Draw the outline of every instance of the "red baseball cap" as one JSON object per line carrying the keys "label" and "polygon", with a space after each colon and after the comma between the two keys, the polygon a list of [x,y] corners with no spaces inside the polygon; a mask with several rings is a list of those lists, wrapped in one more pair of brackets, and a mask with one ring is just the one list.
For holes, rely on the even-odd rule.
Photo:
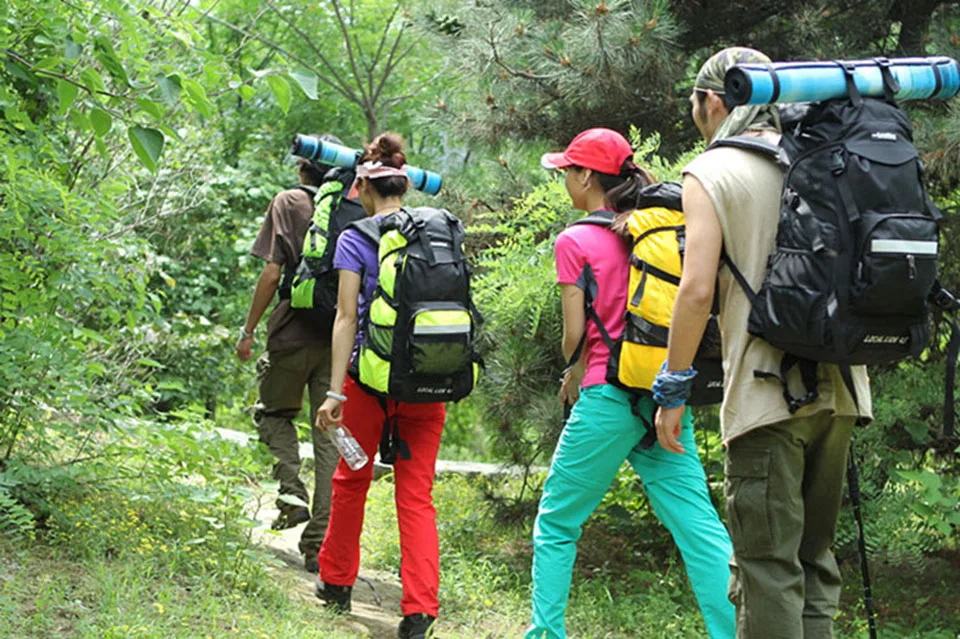
{"label": "red baseball cap", "polygon": [[605,128],[591,128],[577,135],[563,152],[543,154],[540,165],[548,169],[557,169],[577,166],[612,175],[619,175],[624,161],[633,155],[633,151],[628,141],[618,132]]}

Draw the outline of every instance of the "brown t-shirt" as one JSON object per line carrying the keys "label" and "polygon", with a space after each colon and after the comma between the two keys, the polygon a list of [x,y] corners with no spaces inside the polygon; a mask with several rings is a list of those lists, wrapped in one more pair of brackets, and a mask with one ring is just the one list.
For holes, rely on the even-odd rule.
{"label": "brown t-shirt", "polygon": [[[308,193],[300,188],[281,191],[270,203],[260,230],[251,251],[252,255],[268,262],[281,264],[284,268],[284,276],[298,265],[304,237],[313,217],[313,201]],[[289,351],[319,342],[329,341],[330,337],[319,332],[306,314],[292,309],[288,299],[280,299],[271,312],[267,324],[267,350],[271,352]]]}
{"label": "brown t-shirt", "polygon": [[[782,395],[782,386],[778,381],[758,378],[753,374],[755,370],[779,372],[783,352],[747,332],[750,302],[728,268],[721,268],[718,279],[720,308],[719,322],[722,338],[724,369],[724,398],[721,410],[722,439],[725,443],[754,429],[796,417],[805,417],[821,411],[829,411],[838,416],[872,417],[870,390],[866,369],[862,366],[851,367],[860,411],[843,383],[838,366],[822,364],[818,368],[818,399],[792,416]],[[771,161],[755,153],[738,149],[722,147],[706,151],[684,168],[684,174],[696,177],[710,197],[722,230],[724,247],[730,259],[741,271],[753,290],[758,290],[764,278],[768,256],[774,252],[783,172]],[[804,388],[796,367],[787,376],[793,395],[801,394]]]}

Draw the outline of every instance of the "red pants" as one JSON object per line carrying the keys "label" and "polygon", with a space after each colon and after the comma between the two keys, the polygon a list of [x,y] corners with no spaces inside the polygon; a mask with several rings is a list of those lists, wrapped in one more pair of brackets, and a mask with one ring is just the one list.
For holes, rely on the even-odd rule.
{"label": "red pants", "polygon": [[[400,403],[387,400],[389,418],[398,416],[400,436],[409,446],[411,460],[398,459],[394,466],[395,495],[401,547],[402,615],[422,613],[438,617],[439,561],[439,545],[432,491],[435,467],[445,416],[443,403],[420,404]],[[353,586],[356,580],[360,562],[360,542],[366,496],[373,474],[372,462],[355,472],[341,459],[333,478],[333,490],[330,520],[319,555],[320,577],[324,583],[341,586]],[[348,399],[343,405],[343,420],[372,461],[379,444],[385,417],[378,399],[366,393],[349,377],[343,390]]]}

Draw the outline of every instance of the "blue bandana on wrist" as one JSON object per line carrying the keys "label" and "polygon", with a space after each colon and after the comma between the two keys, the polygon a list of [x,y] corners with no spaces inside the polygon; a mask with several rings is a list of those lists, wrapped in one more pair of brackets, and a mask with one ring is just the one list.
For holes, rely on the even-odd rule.
{"label": "blue bandana on wrist", "polygon": [[686,404],[691,392],[693,381],[698,372],[692,367],[683,371],[667,371],[667,364],[665,360],[652,386],[653,399],[660,406],[664,408],[675,408]]}

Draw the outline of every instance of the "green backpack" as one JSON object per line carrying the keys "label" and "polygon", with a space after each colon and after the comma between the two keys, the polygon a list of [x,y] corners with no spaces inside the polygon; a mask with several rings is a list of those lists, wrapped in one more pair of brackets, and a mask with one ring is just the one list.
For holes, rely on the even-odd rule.
{"label": "green backpack", "polygon": [[336,313],[337,294],[339,281],[333,262],[337,239],[344,228],[353,222],[366,218],[366,214],[359,202],[345,197],[344,193],[353,184],[354,172],[335,168],[329,173],[318,189],[315,199],[313,220],[305,235],[299,263],[295,270],[287,270],[280,288],[280,299],[290,299],[291,307],[309,315],[319,330],[327,334],[331,332]]}
{"label": "green backpack", "polygon": [[[381,399],[384,409],[386,400],[421,403],[457,401],[472,393],[482,363],[475,349],[475,334],[482,320],[471,299],[470,287],[471,271],[463,252],[464,230],[460,220],[446,210],[423,207],[402,209],[381,219],[367,218],[351,225],[378,247],[379,273],[376,289],[362,322],[364,336],[350,373],[362,388]],[[386,422],[381,442],[381,459],[390,464],[397,454],[408,459],[409,451],[400,437],[397,424]]]}

